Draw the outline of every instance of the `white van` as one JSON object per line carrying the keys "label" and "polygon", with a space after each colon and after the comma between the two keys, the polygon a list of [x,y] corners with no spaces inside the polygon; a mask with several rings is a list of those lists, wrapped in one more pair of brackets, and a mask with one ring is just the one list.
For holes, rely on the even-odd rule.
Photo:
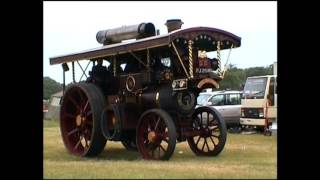
{"label": "white van", "polygon": [[241,112],[240,125],[249,127],[248,126],[252,127],[263,128],[266,130],[272,123],[276,123],[277,119],[277,75],[265,75],[267,76],[262,76],[248,77],[244,88],[241,103]]}

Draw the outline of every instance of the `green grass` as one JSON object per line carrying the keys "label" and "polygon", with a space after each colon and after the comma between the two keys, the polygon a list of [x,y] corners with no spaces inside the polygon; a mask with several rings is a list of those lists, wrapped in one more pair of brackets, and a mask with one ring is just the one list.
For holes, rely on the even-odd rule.
{"label": "green grass", "polygon": [[44,128],[55,127],[59,127],[59,122],[56,120],[44,120],[43,123]]}
{"label": "green grass", "polygon": [[169,161],[151,161],[143,160],[139,153],[125,150],[121,143],[108,141],[104,151],[98,157],[92,158],[82,158],[71,155],[67,152],[63,144],[60,133],[58,121],[44,121],[44,178],[83,178],[87,179],[94,178],[133,179],[152,178],[163,178],[167,179],[172,178],[187,178],[189,179],[198,178],[202,179],[207,178],[229,178],[246,178],[277,178],[277,141],[275,136],[265,136],[257,134],[250,135],[232,134],[228,134],[226,146],[220,155],[216,157],[199,157],[194,155],[186,142],[177,144],[174,154]]}

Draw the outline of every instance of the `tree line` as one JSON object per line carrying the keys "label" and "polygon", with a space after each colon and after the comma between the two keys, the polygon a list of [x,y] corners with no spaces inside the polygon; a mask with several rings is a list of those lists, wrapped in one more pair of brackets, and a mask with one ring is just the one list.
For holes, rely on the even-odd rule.
{"label": "tree line", "polygon": [[[242,90],[244,85],[247,78],[248,77],[252,76],[269,75],[273,74],[273,64],[270,65],[265,67],[252,67],[243,69],[239,68],[237,68],[235,64],[230,64],[229,69],[226,71],[224,79],[220,82],[220,86],[219,90],[224,90],[228,89],[233,90]],[[58,92],[62,90],[62,84],[59,83],[49,77],[43,77],[43,99],[50,99],[51,95]]]}
{"label": "tree line", "polygon": [[49,77],[43,77],[43,99],[47,100],[50,99],[51,95],[56,93],[62,90],[62,84],[59,83]]}
{"label": "tree line", "polygon": [[224,90],[228,89],[233,90],[243,90],[244,85],[247,78],[248,77],[254,76],[271,75],[273,74],[273,64],[270,65],[265,67],[252,67],[243,69],[235,67],[237,66],[233,64],[230,64],[229,68],[226,72],[224,78],[220,83],[220,87],[219,90]]}

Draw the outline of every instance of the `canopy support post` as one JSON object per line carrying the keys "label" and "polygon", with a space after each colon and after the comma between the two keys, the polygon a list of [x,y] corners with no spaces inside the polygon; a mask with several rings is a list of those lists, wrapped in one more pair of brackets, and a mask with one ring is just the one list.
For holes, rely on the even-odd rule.
{"label": "canopy support post", "polygon": [[72,73],[73,83],[77,82],[75,80],[75,72],[74,61],[72,61]]}
{"label": "canopy support post", "polygon": [[188,79],[190,79],[189,75],[186,69],[180,56],[175,46],[174,42],[172,42],[172,45],[175,51],[175,52],[177,55],[181,65],[183,68]]}
{"label": "canopy support post", "polygon": [[116,56],[113,56],[113,74],[115,78],[116,76]]}
{"label": "canopy support post", "polygon": [[85,75],[85,71],[86,71],[90,63],[90,61],[89,61],[85,69],[83,74],[81,76],[79,82],[82,80],[83,75]]}
{"label": "canopy support post", "polygon": [[85,78],[88,78],[86,74],[85,73],[85,69],[84,71],[82,67],[79,62],[80,61],[76,61],[83,73],[82,76],[83,74],[87,77]]}
{"label": "canopy support post", "polygon": [[147,65],[141,60],[131,51],[128,52],[137,60],[137,61],[143,65],[148,69],[149,69]]}
{"label": "canopy support post", "polygon": [[65,92],[65,72],[69,70],[69,68],[67,64],[68,63],[64,63],[62,64],[63,74],[63,96]]}
{"label": "canopy support post", "polygon": [[147,69],[151,68],[150,67],[150,52],[148,47],[147,52]]}
{"label": "canopy support post", "polygon": [[224,68],[222,75],[222,77],[223,79],[226,71],[227,71],[228,67],[227,65],[228,63],[232,48],[233,48],[233,44],[232,43],[228,54],[228,55]]}

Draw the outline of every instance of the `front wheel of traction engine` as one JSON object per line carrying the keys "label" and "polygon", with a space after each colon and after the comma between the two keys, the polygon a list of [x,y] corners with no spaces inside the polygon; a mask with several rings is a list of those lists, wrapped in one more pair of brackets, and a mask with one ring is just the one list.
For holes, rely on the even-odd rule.
{"label": "front wheel of traction engine", "polygon": [[201,156],[215,156],[219,154],[223,149],[226,141],[227,131],[225,122],[218,111],[214,109],[207,107],[201,107],[196,109],[192,117],[193,119],[192,123],[192,127],[193,131],[198,132],[199,135],[187,138],[188,143],[191,149],[196,155]]}
{"label": "front wheel of traction engine", "polygon": [[65,146],[71,154],[82,156],[95,156],[99,154],[105,147],[106,141],[101,132],[100,121],[101,113],[105,105],[104,97],[102,93],[95,85],[87,83],[80,83],[70,86],[65,92],[61,106],[60,119],[60,125],[61,133],[63,140]]}
{"label": "front wheel of traction engine", "polygon": [[176,141],[177,137],[176,133],[176,129],[173,121],[169,114],[164,111],[160,109],[150,109],[143,113],[139,120],[137,128],[137,134],[136,139],[138,151],[141,153],[144,159],[159,160],[169,160],[173,153],[176,145]]}

